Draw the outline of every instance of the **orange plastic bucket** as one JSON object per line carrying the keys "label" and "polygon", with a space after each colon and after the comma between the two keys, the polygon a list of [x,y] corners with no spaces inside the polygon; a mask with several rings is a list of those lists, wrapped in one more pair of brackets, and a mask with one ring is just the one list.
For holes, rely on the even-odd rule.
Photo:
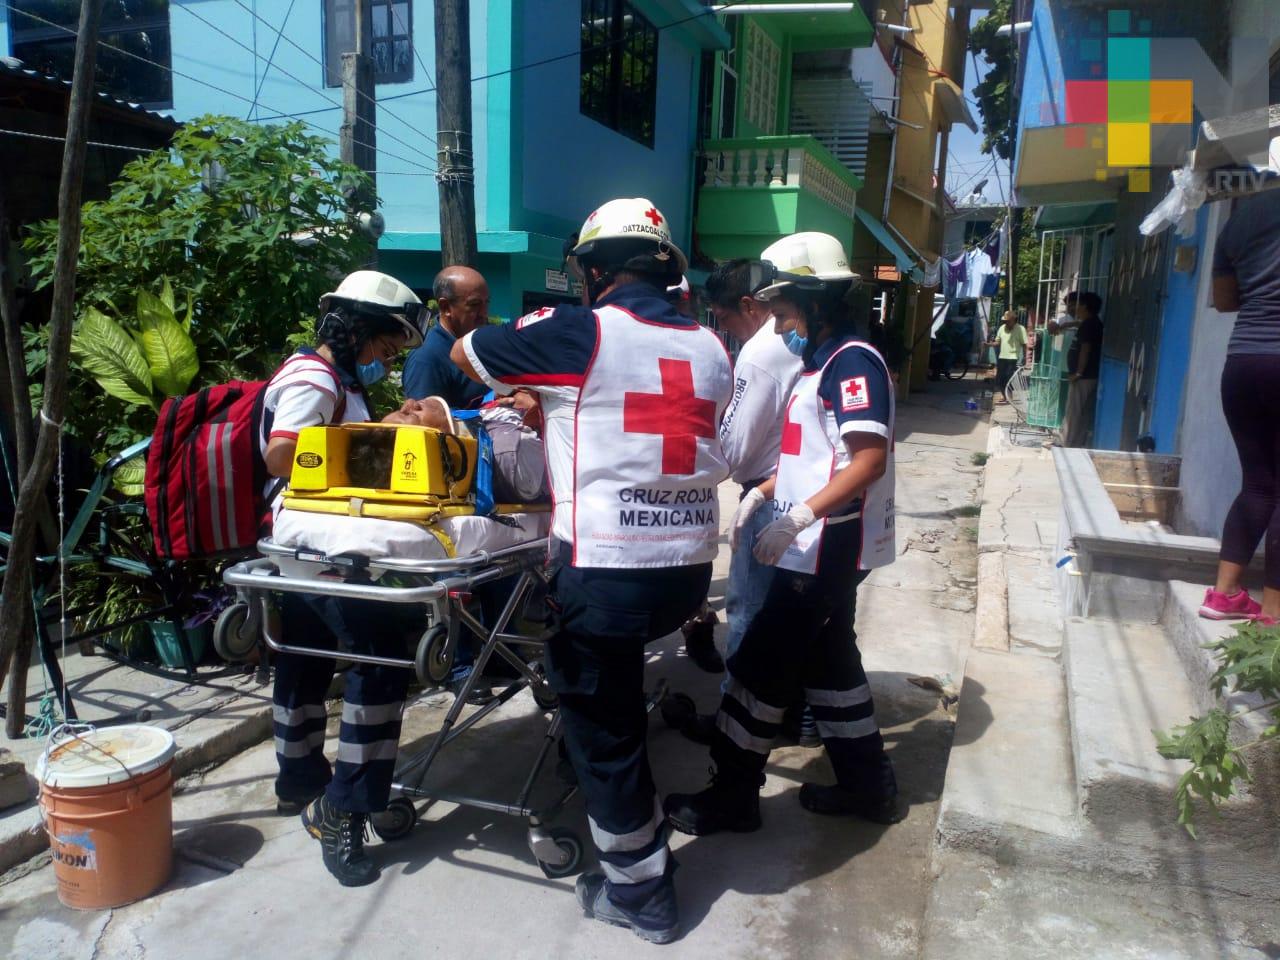
{"label": "orange plastic bucket", "polygon": [[167,882],[172,866],[172,758],[175,751],[173,736],[163,729],[140,724],[80,733],[52,744],[37,764],[36,775],[40,783],[40,804],[51,846],[59,899],[64,905],[78,909],[100,909],[123,905],[146,897]]}

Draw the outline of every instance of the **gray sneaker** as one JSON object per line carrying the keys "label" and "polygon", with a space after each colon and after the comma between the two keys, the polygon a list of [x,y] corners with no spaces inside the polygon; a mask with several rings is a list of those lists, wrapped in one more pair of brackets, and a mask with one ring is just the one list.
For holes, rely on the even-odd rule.
{"label": "gray sneaker", "polygon": [[666,944],[675,940],[679,934],[678,921],[664,928],[655,928],[643,925],[639,921],[609,899],[606,878],[598,872],[578,876],[575,887],[575,895],[587,918],[594,919],[613,925],[628,928],[640,938],[650,943]]}

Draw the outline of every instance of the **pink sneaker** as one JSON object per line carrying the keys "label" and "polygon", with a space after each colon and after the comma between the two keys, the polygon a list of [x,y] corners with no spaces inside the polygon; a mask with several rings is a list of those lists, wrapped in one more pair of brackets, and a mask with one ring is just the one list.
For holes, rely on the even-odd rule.
{"label": "pink sneaker", "polygon": [[1199,611],[1199,615],[1204,618],[1214,620],[1255,619],[1261,615],[1261,605],[1250,597],[1247,591],[1242,589],[1233,595],[1228,595],[1211,588],[1206,590],[1204,601]]}
{"label": "pink sneaker", "polygon": [[1280,620],[1260,613],[1255,617],[1251,618],[1251,622],[1259,626],[1270,627],[1280,626]]}

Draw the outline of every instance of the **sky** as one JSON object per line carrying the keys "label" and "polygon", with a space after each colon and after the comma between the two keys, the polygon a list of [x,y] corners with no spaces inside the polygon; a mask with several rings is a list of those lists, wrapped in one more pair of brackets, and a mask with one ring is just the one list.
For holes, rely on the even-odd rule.
{"label": "sky", "polygon": [[[975,134],[962,124],[956,124],[952,128],[949,145],[949,155],[947,169],[947,190],[960,198],[968,195],[976,184],[985,178],[989,181],[983,191],[987,200],[994,203],[1003,203],[1008,196],[1009,184],[1009,162],[981,152],[983,136],[980,132]],[[972,92],[973,88],[988,72],[990,65],[984,58],[977,58],[971,52],[966,61],[966,71],[963,85],[970,109],[981,130],[981,116]],[[973,9],[970,19],[971,26],[986,12]]]}

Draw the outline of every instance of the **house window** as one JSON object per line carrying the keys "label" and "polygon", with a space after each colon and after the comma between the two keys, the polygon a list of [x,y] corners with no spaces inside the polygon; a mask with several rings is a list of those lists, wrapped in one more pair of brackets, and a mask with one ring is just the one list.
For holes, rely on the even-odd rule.
{"label": "house window", "polygon": [[[94,86],[102,93],[153,108],[172,107],[171,58],[168,0],[114,0],[102,9]],[[80,4],[57,0],[8,0],[10,53],[31,69],[70,80],[73,72],[75,41]]]}
{"label": "house window", "polygon": [[658,33],[653,25],[624,0],[582,0],[580,83],[580,109],[583,114],[647,146],[653,146],[655,124],[658,46]]}
{"label": "house window", "polygon": [[779,78],[781,67],[781,50],[769,35],[754,22],[748,22],[745,48],[746,62],[743,95],[744,113],[747,121],[759,129],[763,135],[774,135],[777,131],[777,121],[779,90]]}
{"label": "house window", "polygon": [[[401,83],[413,80],[412,7],[410,0],[367,0],[371,23],[371,40],[369,53],[376,83]],[[325,86],[342,86],[342,53],[355,51],[355,0],[324,0]]]}

